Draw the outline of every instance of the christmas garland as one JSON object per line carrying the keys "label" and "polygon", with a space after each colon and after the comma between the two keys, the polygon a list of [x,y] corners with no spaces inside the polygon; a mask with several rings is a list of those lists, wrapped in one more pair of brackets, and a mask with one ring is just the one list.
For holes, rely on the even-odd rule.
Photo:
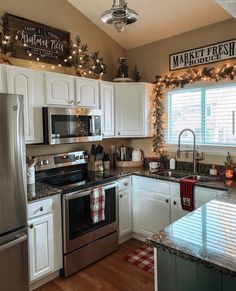
{"label": "christmas garland", "polygon": [[186,70],[186,72],[179,76],[174,76],[174,74],[166,75],[164,77],[156,76],[154,82],[155,86],[154,111],[154,117],[153,128],[154,132],[153,145],[153,151],[161,157],[167,157],[167,153],[165,147],[164,118],[164,110],[163,99],[166,89],[173,89],[178,87],[183,88],[186,84],[191,84],[198,81],[213,81],[218,82],[224,80],[234,80],[236,72],[236,64],[231,66],[227,64],[220,69],[206,67],[201,70],[194,69],[190,69]]}

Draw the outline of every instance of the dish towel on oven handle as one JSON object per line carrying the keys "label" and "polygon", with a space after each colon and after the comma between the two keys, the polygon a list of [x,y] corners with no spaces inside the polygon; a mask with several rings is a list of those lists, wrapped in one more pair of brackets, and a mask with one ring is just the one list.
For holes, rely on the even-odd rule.
{"label": "dish towel on oven handle", "polygon": [[198,180],[186,179],[182,179],[180,182],[180,193],[181,203],[182,209],[190,212],[194,210],[194,186],[197,181]]}
{"label": "dish towel on oven handle", "polygon": [[90,196],[90,212],[91,218],[94,224],[105,220],[105,191],[103,187],[99,187],[92,190],[92,192]]}

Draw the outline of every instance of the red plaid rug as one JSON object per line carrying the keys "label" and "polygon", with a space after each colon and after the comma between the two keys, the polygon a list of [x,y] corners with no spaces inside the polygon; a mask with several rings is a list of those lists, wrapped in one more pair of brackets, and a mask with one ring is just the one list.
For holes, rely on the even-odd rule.
{"label": "red plaid rug", "polygon": [[154,259],[153,248],[145,244],[143,246],[131,253],[125,257],[124,258],[125,260],[142,269],[148,272],[153,273],[154,273]]}

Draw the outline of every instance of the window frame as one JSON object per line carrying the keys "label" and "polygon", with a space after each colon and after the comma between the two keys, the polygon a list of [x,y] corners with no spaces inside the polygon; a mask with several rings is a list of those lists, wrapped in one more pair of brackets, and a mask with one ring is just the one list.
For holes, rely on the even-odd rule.
{"label": "window frame", "polygon": [[[171,98],[168,98],[168,95],[171,94],[181,92],[187,92],[191,90],[201,91],[201,98],[203,99],[205,104],[205,90],[208,89],[220,88],[225,87],[236,86],[236,81],[227,80],[229,81],[221,81],[217,83],[210,81],[204,81],[189,85],[187,85],[183,88],[176,88],[167,90],[164,103],[166,118],[165,126],[165,130],[167,130],[165,146],[168,151],[172,152],[177,151],[178,147],[177,142],[176,144],[172,143],[168,143],[170,133],[169,133],[168,129],[171,123],[169,118],[172,109],[170,105],[171,103]],[[197,149],[211,155],[224,155],[230,152],[234,155],[236,155],[236,146],[228,145],[221,145],[213,144],[215,145],[204,144],[200,144],[202,145],[197,144]],[[205,123],[205,110],[201,110],[201,123]],[[192,149],[192,145],[190,144],[182,143],[186,149]],[[205,109],[205,106],[203,106],[203,100],[201,100],[202,103],[200,108]],[[204,128],[205,130],[205,125]]]}

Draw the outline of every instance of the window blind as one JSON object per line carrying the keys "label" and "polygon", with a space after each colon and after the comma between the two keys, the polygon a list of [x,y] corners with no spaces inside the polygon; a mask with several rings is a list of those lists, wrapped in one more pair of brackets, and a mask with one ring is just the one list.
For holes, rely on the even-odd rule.
{"label": "window blind", "polygon": [[[177,144],[179,134],[183,129],[188,128],[192,129],[196,135],[197,144],[204,145],[221,145],[236,146],[236,85],[234,85],[209,88],[203,88],[169,92],[168,95],[168,120],[166,141],[170,144]],[[187,132],[182,135],[181,142],[187,144],[192,143],[193,137],[190,132]]]}

